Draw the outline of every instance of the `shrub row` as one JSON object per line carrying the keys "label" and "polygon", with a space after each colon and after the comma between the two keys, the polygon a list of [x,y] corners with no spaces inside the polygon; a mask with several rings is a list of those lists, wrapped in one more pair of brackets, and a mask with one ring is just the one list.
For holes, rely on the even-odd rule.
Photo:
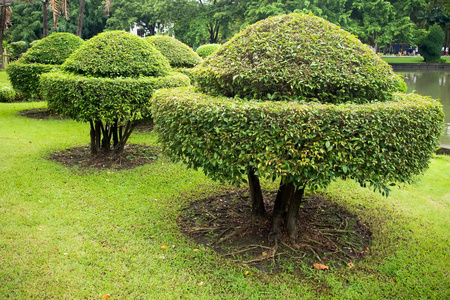
{"label": "shrub row", "polygon": [[218,179],[240,182],[250,166],[257,169],[257,175],[274,179],[280,176],[288,176],[288,182],[308,182],[310,187],[326,186],[334,177],[353,178],[362,184],[370,183],[375,189],[387,191],[391,182],[408,182],[426,168],[442,131],[443,114],[440,102],[419,95],[395,93],[392,101],[367,104],[333,104],[257,101],[232,100],[224,97],[214,97],[196,92],[191,88],[176,88],[178,89],[156,91],[152,99],[152,112],[163,147],[168,154],[194,168],[203,168],[204,173]]}
{"label": "shrub row", "polygon": [[31,99],[39,97],[40,90],[39,89],[39,81],[41,74],[49,72],[53,70],[58,70],[60,66],[58,65],[50,65],[35,63],[31,64],[25,63],[20,62],[22,61],[17,61],[9,64],[6,70],[10,81],[13,88],[18,92],[22,93],[25,98],[31,100]]}
{"label": "shrub row", "polygon": [[189,79],[184,74],[174,73],[169,76],[155,78],[151,77],[127,78],[122,77],[112,78],[103,78],[82,76],[60,72],[47,73],[42,75],[40,83],[44,98],[48,101],[48,108],[53,111],[72,118],[78,121],[86,122],[92,120],[103,120],[107,124],[117,119],[118,116],[125,120],[138,120],[148,114],[148,104],[154,89],[170,87],[189,84]]}

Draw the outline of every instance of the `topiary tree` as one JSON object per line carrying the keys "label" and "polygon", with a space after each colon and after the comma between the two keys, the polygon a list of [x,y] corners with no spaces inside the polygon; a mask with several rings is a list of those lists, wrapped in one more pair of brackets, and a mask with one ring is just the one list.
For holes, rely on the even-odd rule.
{"label": "topiary tree", "polygon": [[196,68],[199,91],[191,88],[157,91],[152,100],[152,112],[162,145],[169,155],[203,171],[215,179],[238,183],[246,180],[249,184],[253,218],[263,218],[266,213],[260,187],[259,178],[281,179],[273,210],[271,236],[277,241],[281,238],[282,224],[286,224],[289,236],[294,241],[298,236],[297,222],[299,207],[306,187],[312,190],[326,186],[335,178],[351,178],[387,195],[391,184],[410,181],[427,167],[441,133],[443,114],[439,101],[412,94],[402,94],[405,84],[391,71],[393,70],[354,36],[321,18],[302,14],[291,14],[267,19],[254,24],[235,36]]}
{"label": "topiary tree", "polygon": [[200,57],[205,58],[212,54],[214,52],[218,49],[219,49],[221,45],[219,44],[204,44],[206,45],[201,45],[201,46],[197,48],[196,52]]}
{"label": "topiary tree", "polygon": [[69,33],[53,33],[47,37],[38,41],[15,62],[9,64],[6,70],[13,88],[17,91],[22,93],[25,98],[39,98],[39,79],[41,74],[48,72],[54,69],[58,69],[61,64],[77,49],[83,44],[83,40],[77,36]]}
{"label": "topiary tree", "polygon": [[145,38],[149,43],[159,51],[168,59],[171,66],[177,68],[190,68],[194,67],[202,61],[201,57],[196,53],[188,46],[174,38],[167,36],[163,36],[150,36]]}
{"label": "topiary tree", "polygon": [[133,121],[143,118],[148,112],[148,103],[154,89],[166,87],[186,86],[190,84],[189,80],[185,75],[177,73],[170,73],[171,69],[168,61],[162,54],[141,38],[123,31],[108,31],[100,34],[89,40],[68,58],[61,67],[62,71],[53,72],[42,75],[40,82],[44,99],[48,101],[48,107],[53,111],[72,118],[78,121],[90,123],[91,151],[92,155],[105,154],[120,154],[133,130]]}
{"label": "topiary tree", "polygon": [[435,25],[431,26],[428,34],[426,37],[419,41],[418,45],[419,53],[424,59],[425,62],[430,63],[437,63],[441,62],[441,50],[444,43],[445,37],[444,32],[439,25],[435,24]]}

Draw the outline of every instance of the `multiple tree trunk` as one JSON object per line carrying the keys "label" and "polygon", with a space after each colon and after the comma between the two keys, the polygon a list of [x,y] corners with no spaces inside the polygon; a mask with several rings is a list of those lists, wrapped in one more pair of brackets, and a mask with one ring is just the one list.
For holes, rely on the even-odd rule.
{"label": "multiple tree trunk", "polygon": [[113,125],[107,125],[100,121],[90,121],[91,153],[93,155],[117,155],[122,153],[125,145],[132,132],[133,128],[131,121],[126,121],[124,125],[118,125],[118,121],[116,120]]}
{"label": "multiple tree trunk", "polygon": [[[293,241],[297,240],[299,234],[298,230],[297,221],[299,213],[299,209],[304,193],[305,187],[301,185],[296,186],[292,183],[286,183],[284,178],[282,177],[275,201],[272,217],[272,222],[270,236],[274,241],[276,243],[281,240],[283,224],[286,226],[289,238]],[[248,171],[248,179],[250,192],[250,196],[252,204],[252,219],[262,219],[266,218],[267,214],[265,209],[259,180],[253,168]]]}

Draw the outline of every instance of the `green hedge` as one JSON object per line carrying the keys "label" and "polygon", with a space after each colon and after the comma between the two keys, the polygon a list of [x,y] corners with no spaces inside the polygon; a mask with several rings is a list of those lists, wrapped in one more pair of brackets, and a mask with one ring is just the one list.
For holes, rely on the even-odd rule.
{"label": "green hedge", "polygon": [[176,88],[178,89],[156,91],[152,99],[152,113],[160,139],[166,153],[194,168],[200,168],[212,178],[240,182],[247,173],[249,165],[257,170],[257,175],[274,179],[284,175],[294,184],[305,182],[312,188],[326,185],[335,177],[353,178],[362,184],[370,183],[375,189],[386,191],[391,182],[408,182],[427,167],[442,131],[443,113],[439,101],[413,94],[394,94],[393,101],[364,104],[321,104],[317,103],[301,104],[293,102],[247,101],[211,96],[195,92],[193,88]]}
{"label": "green hedge", "polygon": [[22,93],[25,99],[31,100],[34,98],[40,98],[39,83],[40,75],[49,72],[53,70],[58,70],[60,66],[58,65],[50,65],[35,63],[31,64],[23,63],[19,60],[9,64],[6,70],[7,73],[12,86],[16,91]]}
{"label": "green hedge", "polygon": [[208,44],[204,45],[201,45],[201,46],[197,48],[196,52],[200,57],[205,58],[212,54],[215,51],[220,48],[221,45],[219,44]]}
{"label": "green hedge", "polygon": [[0,83],[0,102],[11,102],[15,101],[17,96],[15,91],[14,90],[10,85],[6,84]]}
{"label": "green hedge", "polygon": [[168,76],[160,77],[122,78],[124,77],[110,78],[89,77],[61,72],[52,72],[41,76],[40,84],[42,89],[44,98],[48,101],[48,108],[53,111],[72,118],[78,121],[86,122],[92,120],[102,120],[109,124],[110,122],[119,118],[132,121],[140,119],[148,114],[148,104],[154,89],[166,88],[183,85],[189,85],[189,80],[187,76],[179,73],[172,73]]}
{"label": "green hedge", "polygon": [[62,66],[65,71],[83,75],[90,75],[98,77],[127,77],[150,76],[165,76],[170,72],[171,68],[167,59],[158,51],[142,38],[124,31],[107,31],[96,36],[87,41],[75,52],[68,58]]}
{"label": "green hedge", "polygon": [[394,74],[391,67],[381,59],[355,36],[335,25],[321,18],[309,15],[295,13],[266,19],[249,26],[231,39],[197,67],[196,81],[201,91],[215,95],[253,99],[270,100],[292,100],[315,101],[323,103],[341,103],[345,102],[364,103],[375,101],[390,101],[393,92],[406,90],[406,85],[400,77]]}
{"label": "green hedge", "polygon": [[77,49],[83,44],[83,40],[79,37],[70,33],[53,33],[46,37],[36,42],[27,52],[23,54],[20,60],[23,63],[35,63],[55,65],[60,65]]}
{"label": "green hedge", "polygon": [[191,68],[199,64],[202,60],[200,56],[191,48],[183,43],[174,38],[167,36],[150,36],[145,38],[149,43],[159,51],[168,59],[171,66],[174,67],[178,67]]}

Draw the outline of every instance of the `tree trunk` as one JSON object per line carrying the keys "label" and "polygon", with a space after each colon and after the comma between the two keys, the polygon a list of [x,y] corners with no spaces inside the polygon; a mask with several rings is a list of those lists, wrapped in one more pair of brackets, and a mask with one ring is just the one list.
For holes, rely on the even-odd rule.
{"label": "tree trunk", "polygon": [[1,62],[0,69],[3,70],[5,69],[4,58],[3,40],[5,28],[6,26],[6,14],[7,8],[6,6],[2,6],[1,8],[0,25],[0,44]]}
{"label": "tree trunk", "polygon": [[96,146],[96,134],[94,125],[93,121],[90,121],[90,132],[91,146],[90,144],[91,155],[96,155],[98,154],[98,150]]}
{"label": "tree trunk", "polygon": [[272,222],[271,231],[269,235],[276,243],[282,238],[282,222],[284,218],[286,210],[286,207],[288,204],[290,196],[294,191],[294,185],[291,183],[284,183],[282,178],[278,191],[274,205],[273,213],[272,218]]}
{"label": "tree trunk", "polygon": [[304,191],[304,187],[300,188],[296,188],[294,192],[291,195],[289,200],[288,209],[286,220],[288,233],[289,238],[293,241],[296,241],[298,237],[298,232],[297,223],[299,208],[303,197]]}
{"label": "tree trunk", "polygon": [[43,6],[43,38],[44,38],[48,36],[48,0],[42,0]]}
{"label": "tree trunk", "polygon": [[250,192],[250,196],[252,203],[252,218],[256,220],[258,219],[262,219],[266,217],[266,211],[264,205],[260,183],[258,178],[255,174],[255,172],[253,168],[251,168],[248,173],[248,179]]}
{"label": "tree trunk", "polygon": [[81,37],[82,31],[83,21],[84,15],[85,1],[87,0],[80,0],[79,9],[78,21],[77,32],[77,36]]}

